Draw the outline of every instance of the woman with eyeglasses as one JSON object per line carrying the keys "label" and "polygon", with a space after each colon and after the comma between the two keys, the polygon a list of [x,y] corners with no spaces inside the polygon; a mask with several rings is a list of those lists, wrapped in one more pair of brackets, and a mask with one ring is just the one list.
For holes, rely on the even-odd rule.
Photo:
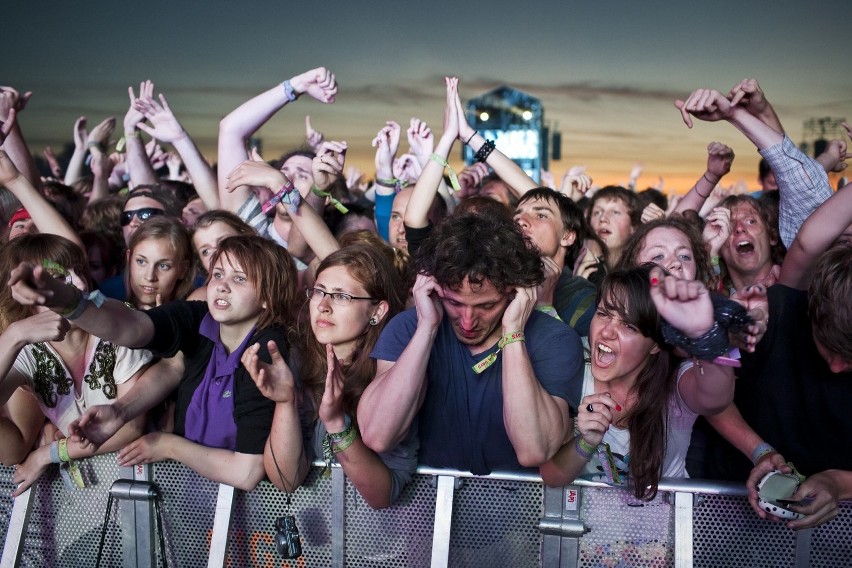
{"label": "woman with eyeglasses", "polygon": [[[369,356],[385,323],[403,307],[402,287],[387,254],[370,245],[354,244],[332,253],[319,264],[314,287],[306,289],[307,301],[302,310],[297,344],[300,348],[295,357],[301,382],[301,394],[288,365],[273,353],[273,365],[260,364],[254,354],[258,346],[246,351],[244,363],[263,392],[277,402],[276,417],[269,444],[277,459],[267,461],[267,475],[281,490],[290,491],[304,479],[311,453],[322,457],[326,462],[337,461],[363,498],[374,509],[392,505],[416,469],[417,439],[414,431],[392,451],[378,455],[363,444],[358,431],[356,412],[360,396],[375,375],[376,362]],[[316,420],[312,438],[303,442],[312,451],[304,451],[300,442],[299,415],[304,419]]]}

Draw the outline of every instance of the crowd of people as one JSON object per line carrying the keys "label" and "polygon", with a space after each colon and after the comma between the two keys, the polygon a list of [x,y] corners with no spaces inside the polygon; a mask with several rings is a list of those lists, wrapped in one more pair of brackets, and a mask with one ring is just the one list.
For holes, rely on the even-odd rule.
{"label": "crowd of people", "polygon": [[[375,176],[346,170],[347,142],[327,139],[306,120],[305,145],[269,162],[250,146],[252,137],[273,115],[303,98],[333,104],[338,88],[333,72],[317,67],[274,86],[231,111],[220,121],[217,163],[212,168],[150,80],[131,89],[122,133],[111,118],[89,130],[83,117],[73,127],[74,151],[66,160],[44,152],[51,171],[41,176],[22,130],[29,94],[0,87],[0,193],[4,234],[0,299],[0,462],[14,465],[17,497],[55,463],[72,485],[85,485],[75,460],[115,450],[122,465],[177,460],[214,481],[249,491],[265,478],[287,494],[301,486],[314,458],[338,463],[365,501],[375,509],[394,505],[419,464],[481,473],[533,468],[548,485],[562,486],[580,478],[627,486],[637,499],[655,500],[661,478],[694,477],[745,481],[756,513],[768,517],[758,505],[757,483],[771,470],[800,475],[790,528],[814,527],[837,516],[839,500],[852,498],[852,458],[843,449],[852,432],[845,410],[852,401],[852,188],[832,189],[827,173],[843,171],[848,154],[845,140],[833,140],[815,160],[796,148],[755,79],[744,79],[728,92],[700,89],[674,104],[684,121],[726,121],[748,138],[762,155],[760,193],[728,195],[721,184],[735,157],[729,146],[709,143],[706,169],[682,198],[620,186],[597,187],[584,168],[572,168],[559,183],[546,173],[539,184],[472,126],[460,99],[457,78],[448,78],[441,134],[415,117],[406,132],[409,153],[399,154],[403,127],[389,120],[375,136]],[[457,143],[472,149],[475,161],[457,174],[447,161]]]}

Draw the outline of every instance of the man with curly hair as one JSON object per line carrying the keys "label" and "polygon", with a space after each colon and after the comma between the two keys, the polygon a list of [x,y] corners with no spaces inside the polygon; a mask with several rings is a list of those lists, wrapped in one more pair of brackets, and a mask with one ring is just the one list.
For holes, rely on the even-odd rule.
{"label": "man with curly hair", "polygon": [[365,444],[379,452],[392,448],[412,427],[418,430],[420,441],[420,463],[435,467],[457,468],[482,475],[494,470],[537,466],[552,457],[571,430],[569,407],[576,408],[582,382],[582,351],[578,335],[565,324],[536,310],[536,286],[544,280],[540,256],[509,216],[483,212],[455,215],[440,225],[418,251],[415,261],[418,273],[413,292],[416,307],[396,316],[386,327],[371,355],[378,361],[376,378],[365,391],[358,408],[358,422]]}

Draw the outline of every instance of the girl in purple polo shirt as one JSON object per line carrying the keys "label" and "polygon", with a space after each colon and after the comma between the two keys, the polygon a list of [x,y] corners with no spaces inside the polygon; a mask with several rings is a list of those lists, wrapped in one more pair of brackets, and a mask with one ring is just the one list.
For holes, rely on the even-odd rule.
{"label": "girl in purple polo shirt", "polygon": [[263,452],[272,422],[274,403],[262,395],[240,361],[244,349],[257,342],[261,347],[259,358],[270,361],[266,348],[271,340],[279,353],[287,354],[286,327],[291,320],[296,278],[294,263],[286,250],[258,236],[235,236],[222,239],[211,265],[206,302],[178,301],[144,311],[132,310],[119,301],[86,300],[67,286],[46,277],[40,268],[22,264],[12,273],[13,293],[21,303],[36,303],[67,312],[78,326],[124,346],[144,347],[163,357],[183,356],[171,359],[173,365],[184,366],[178,380],[155,378],[138,382],[121,404],[91,408],[72,428],[72,432],[93,445],[101,444],[119,425],[156,405],[176,389],[175,432],[152,432],[125,446],[119,453],[120,464],[129,465],[173,459],[181,462],[213,481],[251,491],[264,476]]}

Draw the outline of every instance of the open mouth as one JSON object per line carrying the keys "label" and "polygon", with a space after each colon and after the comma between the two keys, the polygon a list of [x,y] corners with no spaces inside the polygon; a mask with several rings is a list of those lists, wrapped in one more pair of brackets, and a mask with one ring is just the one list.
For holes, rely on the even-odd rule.
{"label": "open mouth", "polygon": [[226,307],[230,304],[226,301],[221,299],[217,299],[214,304],[218,307]]}
{"label": "open mouth", "polygon": [[596,344],[596,360],[600,366],[606,366],[610,364],[615,360],[616,356],[612,349],[601,343]]}
{"label": "open mouth", "polygon": [[746,254],[754,252],[754,244],[748,241],[741,241],[736,244],[736,252],[739,254]]}

